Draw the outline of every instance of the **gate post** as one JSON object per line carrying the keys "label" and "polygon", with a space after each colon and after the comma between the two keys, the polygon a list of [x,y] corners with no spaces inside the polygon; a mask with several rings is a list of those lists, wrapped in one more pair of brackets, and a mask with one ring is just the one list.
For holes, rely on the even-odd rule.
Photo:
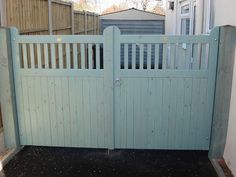
{"label": "gate post", "polygon": [[119,33],[119,29],[114,26],[112,26],[107,28],[104,31],[104,37],[105,41],[104,42],[104,83],[105,103],[105,108],[106,112],[105,113],[107,120],[109,120],[108,125],[109,132],[107,134],[108,144],[108,149],[114,150],[115,146],[115,142],[114,123],[114,114],[115,116],[114,107],[114,74],[115,54],[115,40],[117,32]]}
{"label": "gate post", "polygon": [[11,29],[7,28],[0,28],[0,61],[0,99],[2,111],[3,124],[4,136],[5,146],[8,148],[19,148],[20,145],[19,141],[18,126],[17,119],[16,102],[15,97],[14,80],[13,67],[12,46],[12,42]]}
{"label": "gate post", "polygon": [[211,140],[209,154],[210,159],[217,159],[223,157],[226,140],[228,127],[228,123],[230,107],[231,95],[233,75],[233,71],[235,63],[234,63],[236,43],[236,28],[232,26],[221,26],[220,29],[220,34],[218,54],[218,64],[216,78],[215,98],[214,103],[214,109],[212,127]]}

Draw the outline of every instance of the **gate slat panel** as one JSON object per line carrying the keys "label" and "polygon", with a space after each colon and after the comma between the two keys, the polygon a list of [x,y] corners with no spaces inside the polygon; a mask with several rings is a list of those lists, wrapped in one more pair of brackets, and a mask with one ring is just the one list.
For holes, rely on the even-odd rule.
{"label": "gate slat panel", "polygon": [[35,145],[38,143],[39,137],[38,139],[37,126],[37,121],[36,123],[37,119],[36,106],[35,89],[36,91],[35,87],[35,83],[36,79],[31,77],[28,77],[28,81],[29,95],[30,114],[31,123],[32,139],[32,144],[30,145]]}
{"label": "gate slat panel", "polygon": [[167,144],[168,146],[168,135],[169,125],[170,119],[169,121],[170,111],[170,103],[171,99],[170,95],[171,87],[171,80],[167,78],[163,78],[163,97],[162,106],[163,110],[162,113],[162,117],[161,126],[162,124],[161,131],[161,136],[162,138],[160,144],[161,142],[161,149],[164,149]]}
{"label": "gate slat panel", "polygon": [[30,61],[31,67],[31,68],[35,68],[35,59],[34,46],[33,44],[29,44],[30,50],[30,59],[31,63]]}
{"label": "gate slat panel", "polygon": [[115,101],[115,105],[117,105],[115,114],[116,114],[117,119],[115,119],[115,126],[116,124],[115,133],[116,136],[115,141],[115,146],[118,148],[122,147],[121,146],[121,134],[120,136],[121,128],[121,120],[119,119],[124,118],[121,115],[121,105],[122,107],[121,100],[121,87],[117,86],[115,92],[115,97],[118,98],[113,101]]}
{"label": "gate slat panel", "polygon": [[211,123],[211,122],[210,118],[209,120],[206,113],[208,108],[207,107],[207,93],[208,89],[207,87],[208,83],[207,79],[201,79],[200,84],[200,93],[199,95],[200,103],[198,116],[199,122],[198,129],[197,134],[198,132],[198,138],[196,143],[196,147],[197,149],[201,149],[203,145],[204,149],[205,149],[209,148],[210,134],[210,132],[208,128]]}
{"label": "gate slat panel", "polygon": [[126,114],[127,124],[127,143],[126,147],[130,149],[130,148],[134,148],[134,109],[134,94],[133,79],[129,79],[129,77],[126,82],[127,84],[126,100],[127,104]]}
{"label": "gate slat panel", "polygon": [[96,69],[99,70],[100,68],[100,44],[96,44],[96,52],[95,56],[96,60]]}
{"label": "gate slat panel", "polygon": [[92,78],[90,80],[89,86],[90,84],[90,98],[91,102],[89,103],[91,103],[90,107],[91,125],[91,139],[92,147],[98,147],[98,136],[101,136],[100,131],[99,133],[98,126],[97,105],[96,106],[97,101],[95,100],[97,96],[96,95],[96,87],[97,89],[96,83],[96,79]]}
{"label": "gate slat panel", "polygon": [[44,120],[43,123],[43,130],[44,134],[43,138],[42,145],[51,146],[51,118],[49,114],[49,101],[48,99],[49,95],[48,86],[47,88],[48,78],[46,77],[42,77],[41,80],[41,89],[42,93],[41,97],[42,99],[41,105],[43,110],[42,111]]}
{"label": "gate slat panel", "polygon": [[62,44],[58,44],[58,50],[59,64],[59,69],[63,69],[64,68],[63,63],[63,48]]}
{"label": "gate slat panel", "polygon": [[104,114],[104,106],[103,89],[103,79],[97,79],[96,84],[97,82],[96,86],[96,90],[97,92],[96,96],[96,100],[98,100],[97,109],[98,113],[97,111],[98,117],[98,130],[100,133],[98,137],[98,147],[101,148],[105,148],[105,137],[106,139],[105,134],[106,134],[105,130],[105,126],[106,120]]}
{"label": "gate slat panel", "polygon": [[134,86],[136,89],[134,91],[134,147],[140,147],[139,139],[142,138],[138,136],[140,132],[139,127],[138,121],[139,121],[141,115],[140,106],[140,100],[141,102],[140,95],[140,88],[139,81],[136,79],[134,79]]}
{"label": "gate slat panel", "polygon": [[140,47],[139,52],[140,50],[139,59],[139,69],[142,70],[143,69],[144,59],[144,46],[145,45],[141,44],[138,46]]}
{"label": "gate slat panel", "polygon": [[64,127],[63,112],[63,107],[62,92],[63,94],[62,87],[62,78],[58,78],[60,77],[56,78],[55,79],[55,94],[56,112],[56,124],[57,134],[55,140],[56,142],[54,143],[58,146],[65,146],[65,131]]}
{"label": "gate slat panel", "polygon": [[132,44],[132,69],[135,70],[136,68],[136,44]]}
{"label": "gate slat panel", "polygon": [[[84,112],[85,109],[83,104],[87,102],[84,102],[84,93],[85,95],[83,88],[84,83],[82,78],[76,78],[76,97],[76,104],[77,116],[76,120],[77,130],[76,136],[77,134],[77,146],[80,145],[81,147],[85,147],[85,133],[87,127],[85,127]],[[85,98],[86,100],[86,96],[87,96],[86,94]]]}
{"label": "gate slat panel", "polygon": [[55,44],[50,44],[51,60],[51,65],[52,69],[55,69],[56,67],[56,63],[55,50]]}
{"label": "gate slat panel", "polygon": [[151,69],[151,65],[152,63],[151,58],[152,50],[152,46],[153,45],[149,44],[147,46],[147,59],[146,66],[147,64],[147,69]]}
{"label": "gate slat panel", "polygon": [[90,105],[91,107],[90,100],[90,89],[89,80],[91,79],[83,79],[83,97],[84,113],[83,117],[84,119],[84,124],[85,128],[83,134],[85,136],[83,136],[85,144],[85,147],[90,147],[91,145],[91,122]]}
{"label": "gate slat panel", "polygon": [[185,96],[184,87],[184,79],[182,78],[177,78],[177,86],[176,90],[177,94],[177,104],[176,121],[175,138],[175,143],[177,148],[182,149],[183,147],[183,133],[184,131],[182,127],[184,123],[184,100]]}
{"label": "gate slat panel", "polygon": [[42,58],[41,55],[42,57],[41,52],[41,44],[37,44],[37,60],[38,68],[41,69],[42,67]]}
{"label": "gate slat panel", "polygon": [[201,70],[207,69],[206,68],[206,44],[202,44],[201,47]]}
{"label": "gate slat panel", "polygon": [[24,117],[25,107],[26,105],[24,104],[23,87],[23,79],[21,79],[18,83],[17,87],[18,87],[19,92],[18,96],[18,100],[22,103],[19,107],[20,107],[19,109],[19,113],[18,117],[19,121],[18,125],[19,133],[20,142],[21,140],[25,145],[26,141],[26,123]]}
{"label": "gate slat panel", "polygon": [[[163,79],[161,78],[156,78],[155,81],[155,87],[154,98],[156,98],[155,107],[155,113],[154,111],[155,117],[155,126],[156,132],[154,142],[155,142],[155,146],[153,147],[161,148],[161,143],[162,139],[161,130],[162,126],[161,122],[163,117],[162,109],[163,111],[163,103],[162,105],[163,99]],[[157,93],[156,90],[159,90]]]}
{"label": "gate slat panel", "polygon": [[37,79],[35,79],[35,93],[36,115],[36,128],[35,132],[37,135],[37,137],[36,144],[43,145],[45,142],[44,138],[45,134],[44,127],[45,118],[43,114],[42,104],[42,98],[41,81],[41,77],[37,77]]}
{"label": "gate slat panel", "polygon": [[147,142],[147,148],[150,149],[151,149],[156,146],[155,138],[156,132],[155,118],[157,118],[156,109],[157,109],[156,100],[154,100],[159,98],[156,98],[155,89],[156,91],[155,80],[153,78],[149,78],[148,81],[148,100],[147,117],[148,126],[147,131],[148,131]]}
{"label": "gate slat panel", "polygon": [[45,68],[48,69],[49,68],[49,64],[48,53],[48,44],[44,44],[43,47],[44,45],[44,56],[45,62],[44,65],[45,63]]}
{"label": "gate slat panel", "polygon": [[195,148],[194,146],[196,145],[197,133],[198,124],[199,106],[200,106],[199,103],[200,102],[199,98],[200,92],[200,80],[198,79],[193,79],[192,94],[191,112],[190,118],[189,133],[190,137],[189,142],[192,146],[191,148]]}
{"label": "gate slat panel", "polygon": [[61,79],[62,89],[62,95],[61,93],[62,100],[63,118],[64,134],[65,142],[65,146],[70,147],[72,146],[71,133],[71,119],[70,112],[69,95],[70,91],[68,85],[69,85],[69,81],[68,78],[64,77]]}
{"label": "gate slat panel", "polygon": [[86,58],[85,57],[85,45],[84,44],[80,44],[81,60],[81,69],[85,69],[85,62]]}
{"label": "gate slat panel", "polygon": [[178,85],[178,83],[176,79],[171,79],[170,82],[170,103],[168,121],[168,145],[170,149],[172,149],[177,146],[179,146],[175,144],[175,137],[176,121],[176,116],[177,110],[176,112],[177,102],[177,98],[176,89]]}
{"label": "gate slat panel", "polygon": [[56,86],[55,88],[55,79],[53,77],[49,77],[48,80],[48,85],[47,83],[48,87],[49,101],[49,112],[51,123],[51,143],[52,145],[56,145],[57,143],[57,122],[56,109],[56,105],[55,90]]}
{"label": "gate slat panel", "polygon": [[[24,145],[31,143],[32,137],[31,131],[30,114],[29,107],[28,92],[28,88],[27,79],[23,78],[21,79],[22,91],[22,105],[21,110],[22,108],[23,117],[20,121],[23,119],[24,124],[25,128],[22,127],[21,143]],[[24,133],[23,131],[24,129]]]}
{"label": "gate slat panel", "polygon": [[28,67],[28,63],[27,50],[26,44],[22,44],[23,60],[24,68],[27,69]]}
{"label": "gate slat panel", "polygon": [[190,148],[191,144],[188,143],[189,139],[191,139],[191,137],[189,133],[190,130],[189,129],[190,122],[191,110],[192,94],[192,79],[190,78],[186,78],[184,82],[184,89],[185,94],[184,101],[184,115],[183,128],[184,126],[183,133],[183,147]]}
{"label": "gate slat panel", "polygon": [[77,107],[76,96],[74,94],[79,90],[76,90],[76,79],[75,77],[70,77],[68,83],[69,81],[69,97],[70,113],[70,119],[71,137],[71,146],[74,147],[78,146],[80,144],[77,141],[78,138],[79,140],[79,136],[77,132],[78,126],[77,120],[79,115],[77,113]]}
{"label": "gate slat panel", "polygon": [[121,106],[120,112],[121,116],[120,125],[121,123],[120,130],[121,142],[120,146],[122,147],[126,147],[126,142],[127,138],[126,134],[127,134],[126,130],[127,130],[126,109],[127,106],[126,101],[127,94],[126,91],[126,83],[124,80],[122,83],[123,87],[121,87],[121,91],[120,94],[121,92],[120,98],[121,100],[120,105],[121,103],[120,108]]}
{"label": "gate slat panel", "polygon": [[159,44],[155,44],[155,65],[154,69],[157,70],[159,69],[159,64],[160,58],[159,57],[159,53],[160,47],[159,49],[160,45]]}
{"label": "gate slat panel", "polygon": [[70,44],[66,44],[66,69],[71,69],[71,57],[70,54],[71,56]]}
{"label": "gate slat panel", "polygon": [[89,64],[88,70],[89,69],[93,69],[94,64],[93,66],[93,59],[92,61],[93,57],[92,44],[88,44],[88,58],[89,62],[88,60]]}
{"label": "gate slat panel", "polygon": [[163,44],[163,52],[162,65],[162,69],[165,70],[167,69],[167,44]]}
{"label": "gate slat panel", "polygon": [[78,45],[77,44],[73,44],[73,67],[74,69],[78,69]]}
{"label": "gate slat panel", "polygon": [[195,70],[199,70],[199,62],[200,64],[198,55],[199,53],[199,44],[193,44],[193,67],[191,67]]}
{"label": "gate slat panel", "polygon": [[175,46],[176,48],[175,44],[171,44],[170,47],[170,69],[173,70],[175,69]]}
{"label": "gate slat panel", "polygon": [[124,44],[124,69],[128,69],[129,62],[128,55],[129,55],[128,50],[128,44]]}

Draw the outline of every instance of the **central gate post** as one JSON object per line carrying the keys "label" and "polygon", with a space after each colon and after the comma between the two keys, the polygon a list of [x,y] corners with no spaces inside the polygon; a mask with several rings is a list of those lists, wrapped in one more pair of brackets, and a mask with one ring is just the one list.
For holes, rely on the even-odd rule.
{"label": "central gate post", "polygon": [[116,31],[119,30],[117,27],[112,26],[107,28],[106,28],[103,35],[105,40],[104,45],[104,83],[105,107],[105,115],[108,121],[109,121],[107,125],[108,125],[107,129],[108,131],[107,133],[108,149],[113,150],[115,147],[115,142],[114,123],[114,96],[114,73],[115,45],[115,39]]}

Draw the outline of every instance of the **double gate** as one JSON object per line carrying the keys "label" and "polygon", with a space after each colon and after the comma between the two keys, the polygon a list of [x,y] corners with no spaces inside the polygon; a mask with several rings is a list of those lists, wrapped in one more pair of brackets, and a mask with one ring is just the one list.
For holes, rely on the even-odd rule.
{"label": "double gate", "polygon": [[125,148],[130,149],[178,149],[209,150],[215,83],[219,29],[214,29],[210,35],[188,36],[129,35],[120,35],[119,29],[115,27],[110,27],[105,30],[103,35],[71,36],[22,36],[18,34],[16,29],[11,29],[15,86],[20,140],[21,145],[61,146],[66,147],[79,147],[119,149]]}

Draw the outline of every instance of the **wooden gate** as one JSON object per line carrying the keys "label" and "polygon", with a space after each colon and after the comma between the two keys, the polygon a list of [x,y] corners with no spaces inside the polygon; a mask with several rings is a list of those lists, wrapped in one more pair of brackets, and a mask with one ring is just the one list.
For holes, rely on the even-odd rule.
{"label": "wooden gate", "polygon": [[212,118],[218,45],[219,29],[214,29],[210,35],[188,36],[129,35],[120,35],[119,29],[115,27],[110,27],[105,30],[103,35],[71,36],[22,36],[18,34],[16,29],[11,29],[16,99],[17,105],[20,140],[22,145],[58,146],[69,147],[108,148],[157,149],[181,149],[208,150],[209,146]]}

